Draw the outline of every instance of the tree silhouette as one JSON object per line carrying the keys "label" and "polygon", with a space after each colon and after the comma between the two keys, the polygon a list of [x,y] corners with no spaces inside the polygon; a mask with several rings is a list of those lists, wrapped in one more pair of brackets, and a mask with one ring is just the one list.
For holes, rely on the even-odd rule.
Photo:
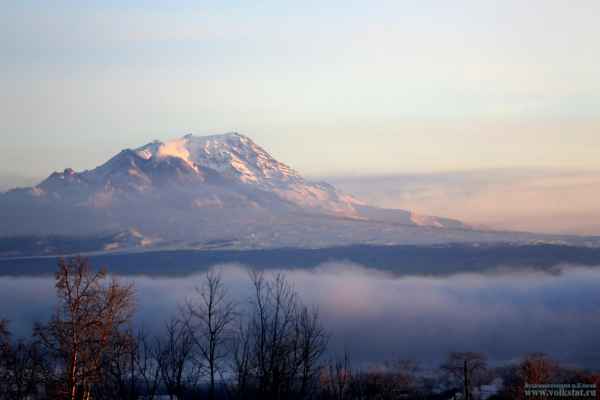
{"label": "tree silhouette", "polygon": [[89,400],[95,384],[101,382],[104,374],[102,356],[111,346],[111,341],[120,339],[133,314],[134,308],[134,293],[132,285],[122,285],[114,279],[107,280],[107,275],[104,270],[94,271],[86,258],[79,257],[69,260],[60,259],[55,284],[59,304],[53,316],[47,325],[36,325],[35,334],[44,348],[59,361],[58,394],[61,398],[76,400],[80,399]]}

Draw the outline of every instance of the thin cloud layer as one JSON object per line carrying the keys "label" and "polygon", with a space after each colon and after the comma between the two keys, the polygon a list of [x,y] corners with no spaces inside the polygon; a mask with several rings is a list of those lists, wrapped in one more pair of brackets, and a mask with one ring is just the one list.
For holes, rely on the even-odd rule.
{"label": "thin cloud layer", "polygon": [[[600,269],[560,265],[551,274],[524,269],[505,269],[485,274],[459,274],[443,278],[420,276],[397,277],[348,263],[327,263],[313,270],[282,270],[306,303],[318,306],[324,322],[331,335],[330,351],[338,353],[349,349],[355,362],[374,363],[393,358],[413,358],[428,364],[437,364],[449,351],[483,351],[495,362],[506,362],[533,351],[546,352],[566,362],[586,366],[600,366],[600,354],[595,349],[600,326]],[[54,305],[53,279],[33,277],[0,277],[0,315],[11,320],[11,327],[17,334],[27,334],[33,322],[47,318]],[[180,304],[193,293],[201,278],[199,274],[191,277],[171,278],[127,277],[135,282],[138,298],[137,323],[153,331],[161,329],[163,321],[176,313]],[[224,279],[233,297],[243,306],[252,294],[247,269],[239,265],[220,265]]]}
{"label": "thin cloud layer", "polygon": [[380,177],[337,178],[332,180],[337,186],[374,204],[389,208],[409,209],[422,214],[440,215],[458,219],[472,224],[495,229],[567,234],[600,235],[600,209],[596,200],[600,194],[600,173],[537,169],[529,170],[507,169],[431,174],[399,175]]}

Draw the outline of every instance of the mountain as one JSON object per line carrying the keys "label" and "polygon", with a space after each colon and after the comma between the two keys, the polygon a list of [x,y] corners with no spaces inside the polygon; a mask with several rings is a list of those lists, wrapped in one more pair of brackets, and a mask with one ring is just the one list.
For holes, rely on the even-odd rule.
{"label": "mountain", "polygon": [[[358,243],[387,244],[514,240],[534,240],[525,234],[503,235],[499,233],[479,232],[456,220],[414,214],[409,211],[372,207],[324,182],[314,182],[304,179],[298,172],[277,160],[246,136],[236,133],[205,136],[189,135],[166,142],[154,141],[138,148],[124,150],[95,169],[77,172],[70,168],[54,173],[35,187],[15,189],[0,195],[0,235],[5,242],[11,238],[20,238],[15,243],[27,242],[29,249],[39,247],[42,253],[59,253],[64,239],[51,241],[48,237],[72,238],[70,248],[75,238],[85,238],[85,250],[107,251],[154,248],[235,248],[320,247]],[[24,254],[16,248],[0,244],[0,254]]]}

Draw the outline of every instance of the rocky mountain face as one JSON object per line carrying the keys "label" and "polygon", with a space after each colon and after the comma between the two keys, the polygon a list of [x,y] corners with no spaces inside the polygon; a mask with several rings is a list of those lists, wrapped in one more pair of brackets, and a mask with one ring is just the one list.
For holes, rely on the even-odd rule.
{"label": "rocky mountain face", "polygon": [[[188,135],[166,142],[155,141],[138,148],[124,150],[93,170],[77,172],[69,168],[52,174],[35,187],[15,189],[0,195],[0,217],[4,222],[0,227],[0,237],[52,235],[87,236],[101,234],[116,240],[106,244],[107,249],[160,246],[225,247],[321,246],[334,244],[376,242],[400,242],[415,233],[455,230],[459,232],[470,230],[458,220],[416,215],[408,211],[381,209],[368,205],[326,183],[306,180],[296,171],[275,159],[249,138],[236,132],[221,135],[201,136]],[[406,228],[423,228],[418,232],[406,233]]]}
{"label": "rocky mountain face", "polygon": [[34,188],[10,192],[7,196],[29,194],[33,197],[59,200],[76,207],[109,208],[116,202],[133,197],[169,196],[172,191],[184,192],[193,197],[187,206],[194,208],[224,208],[228,207],[302,210],[349,217],[359,217],[352,205],[361,205],[359,201],[340,193],[333,187],[324,183],[315,183],[304,180],[296,171],[271,157],[267,152],[245,136],[235,133],[201,137],[190,135],[164,143],[156,141],[136,149],[123,150],[104,164],[92,170],[78,173],[69,168],[61,172],[55,172]]}

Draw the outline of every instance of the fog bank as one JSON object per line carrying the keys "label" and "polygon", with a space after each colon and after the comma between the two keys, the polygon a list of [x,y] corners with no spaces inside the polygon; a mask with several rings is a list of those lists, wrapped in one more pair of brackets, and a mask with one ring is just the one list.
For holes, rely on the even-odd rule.
{"label": "fog bank", "polygon": [[[545,352],[567,363],[600,367],[600,353],[597,349],[597,339],[600,329],[600,269],[572,266],[559,266],[550,273],[524,269],[518,271],[506,269],[484,274],[470,273],[453,275],[448,277],[398,276],[348,263],[327,263],[311,270],[282,270],[294,286],[305,303],[318,306],[325,325],[331,334],[330,351],[339,353],[347,349],[355,362],[373,363],[392,358],[413,358],[426,363],[437,363],[450,351],[481,351],[497,362],[509,361],[530,352]],[[34,321],[47,319],[55,303],[52,277],[12,277],[0,276],[0,316],[11,320],[11,329],[18,334],[28,334]],[[164,277],[132,276],[120,278],[135,282],[138,305],[136,323],[154,331],[162,326],[163,321],[176,313],[179,305],[194,293],[202,274],[183,277]],[[244,266],[230,264],[214,266],[222,271],[224,280],[232,296],[243,306],[251,295],[248,271]]]}

